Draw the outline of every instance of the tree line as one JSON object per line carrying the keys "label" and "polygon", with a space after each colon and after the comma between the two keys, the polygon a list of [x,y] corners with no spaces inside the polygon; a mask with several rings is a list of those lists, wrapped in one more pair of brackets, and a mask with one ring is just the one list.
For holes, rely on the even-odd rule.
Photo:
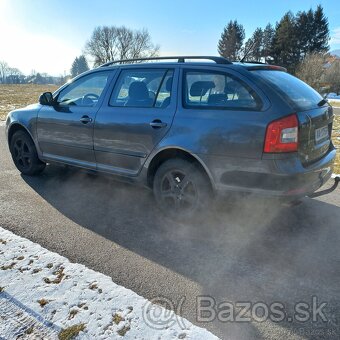
{"label": "tree line", "polygon": [[0,83],[19,83],[21,78],[24,76],[22,72],[17,68],[10,67],[7,62],[4,61],[0,61]]}
{"label": "tree line", "polygon": [[240,61],[263,62],[282,66],[320,92],[334,92],[340,95],[340,59],[330,56],[329,51],[329,44],[330,36],[328,20],[324,13],[322,6],[319,4],[315,10],[311,9],[307,11],[300,11],[294,14],[290,11],[284,14],[282,18],[274,25],[268,23],[265,28],[257,27],[249,39],[245,40],[245,30],[242,24],[235,20],[230,20],[223,30],[217,48],[220,55],[233,61]]}
{"label": "tree line", "polygon": [[67,81],[67,76],[58,76],[60,77],[51,76],[46,73],[41,73],[34,71],[33,69],[29,75],[26,75],[17,68],[10,67],[8,63],[0,60],[0,84],[52,84],[61,85]]}
{"label": "tree line", "polygon": [[294,15],[291,11],[287,12],[274,26],[269,22],[265,28],[257,27],[251,37],[245,42],[245,31],[243,25],[237,22],[237,20],[231,20],[224,29],[218,44],[218,52],[222,56],[232,60],[240,60],[245,56],[246,60],[267,62],[277,64],[286,67],[290,73],[295,74],[300,63],[304,60],[307,55],[317,53],[324,54],[329,51],[329,41],[330,37],[328,20],[324,13],[322,6],[318,5],[316,10],[300,11]]}

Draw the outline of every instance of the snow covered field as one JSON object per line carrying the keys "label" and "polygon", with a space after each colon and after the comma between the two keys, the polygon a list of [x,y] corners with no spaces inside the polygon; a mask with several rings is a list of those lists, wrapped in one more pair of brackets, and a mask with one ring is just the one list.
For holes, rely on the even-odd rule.
{"label": "snow covered field", "polygon": [[16,339],[19,335],[21,339],[71,339],[73,335],[80,339],[218,339],[214,335],[202,328],[195,326],[185,319],[180,317],[173,312],[154,304],[133,292],[112,282],[111,278],[87,268],[80,264],[71,263],[65,258],[55,253],[51,252],[28,240],[20,237],[0,227],[0,339]]}

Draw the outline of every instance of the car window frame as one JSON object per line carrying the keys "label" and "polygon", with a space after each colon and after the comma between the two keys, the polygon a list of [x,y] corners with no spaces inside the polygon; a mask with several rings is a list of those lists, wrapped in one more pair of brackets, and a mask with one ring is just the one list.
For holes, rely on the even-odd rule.
{"label": "car window frame", "polygon": [[[113,70],[106,69],[105,70],[91,71],[84,74],[82,74],[74,78],[69,82],[66,83],[56,91],[53,94],[53,101],[55,106],[62,108],[74,107],[85,108],[96,108],[101,106],[104,99],[106,95],[106,93],[111,86],[112,80],[115,76],[117,72],[117,69],[111,69]],[[91,75],[97,74],[101,73],[108,73],[108,76],[106,84],[95,106],[87,106],[65,105],[58,105],[61,104],[57,102],[59,96],[61,92],[65,90],[69,87],[82,79],[82,78],[90,76]]]}
{"label": "car window frame", "polygon": [[[258,91],[254,89],[254,87],[240,77],[234,74],[234,72],[229,72],[229,70],[224,70],[220,68],[212,69],[213,68],[195,67],[182,67],[181,78],[181,105],[183,109],[192,110],[210,110],[240,111],[255,111],[253,112],[263,111],[264,106],[265,104],[261,96]],[[221,74],[229,77],[234,80],[239,82],[248,89],[249,88],[255,95],[257,99],[257,106],[253,108],[245,107],[234,107],[206,105],[202,106],[198,105],[191,105],[186,103],[186,74],[191,72],[210,73],[217,74]]]}
{"label": "car window frame", "polygon": [[[159,109],[163,110],[167,109],[170,105],[166,107],[162,108],[163,107],[156,107],[155,105],[157,101],[157,97],[165,79],[169,71],[172,71],[173,75],[171,90],[170,95],[170,104],[173,100],[174,94],[174,89],[175,71],[176,71],[175,67],[170,67],[166,65],[159,65],[162,67],[125,67],[121,67],[118,72],[107,101],[107,106],[111,108],[115,108],[138,109]],[[111,105],[111,99],[116,88],[119,83],[121,75],[124,71],[131,71],[129,70],[144,71],[151,70],[149,71],[163,70],[164,72],[156,94],[155,93],[155,98],[152,106],[125,106]]]}

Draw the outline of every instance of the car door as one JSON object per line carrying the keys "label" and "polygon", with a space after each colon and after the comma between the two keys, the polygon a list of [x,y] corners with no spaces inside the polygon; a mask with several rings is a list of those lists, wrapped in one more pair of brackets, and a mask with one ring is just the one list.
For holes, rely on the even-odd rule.
{"label": "car door", "polygon": [[176,86],[179,71],[174,67],[167,68],[163,66],[150,68],[128,67],[121,69],[112,93],[108,95],[96,116],[94,135],[94,147],[98,170],[132,176],[137,175],[144,163],[147,157],[155,146],[166,134],[169,130],[176,110],[176,97],[177,93]]}
{"label": "car door", "polygon": [[42,152],[42,158],[49,160],[54,160],[90,168],[96,168],[96,164],[93,147],[93,131],[95,116],[101,104],[105,92],[112,76],[112,71],[107,71],[94,72],[83,76],[61,89],[54,99],[54,105],[50,106],[43,106],[38,114],[37,123],[37,134],[40,148]]}
{"label": "car door", "polygon": [[[204,155],[225,156],[237,159],[242,158],[262,159],[263,142],[266,125],[265,121],[266,111],[270,105],[267,98],[263,95],[259,88],[240,73],[228,68],[189,66],[183,66],[180,87],[182,91],[181,103],[177,110],[174,127],[171,132],[176,136],[176,142],[185,149],[197,154]],[[185,127],[187,131],[185,135],[180,133]]]}

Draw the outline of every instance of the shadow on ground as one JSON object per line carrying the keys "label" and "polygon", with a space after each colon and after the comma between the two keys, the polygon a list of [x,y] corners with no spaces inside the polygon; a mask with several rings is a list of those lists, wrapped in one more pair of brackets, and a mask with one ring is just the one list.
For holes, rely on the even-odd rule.
{"label": "shadow on ground", "polygon": [[340,211],[338,207],[317,200],[305,199],[301,205],[293,207],[283,207],[272,202],[252,198],[221,202],[198,221],[190,223],[176,223],[163,217],[155,205],[151,192],[145,189],[117,182],[108,177],[91,175],[84,172],[68,168],[49,166],[41,177],[35,178],[22,177],[29,185],[56,209],[73,221],[140,255],[172,270],[198,283],[202,288],[202,295],[212,296],[217,303],[228,301],[234,303],[242,301],[271,303],[275,301],[283,303],[289,315],[294,317],[293,306],[300,301],[310,304],[314,295],[320,303],[324,301],[328,303],[323,312],[327,318],[326,322],[308,320],[303,322],[285,320],[278,323],[268,321],[244,323],[213,321],[213,329],[219,330],[215,334],[228,334],[227,338],[247,339],[251,333],[256,337],[271,338],[275,335],[284,338],[338,338],[340,331],[340,305],[339,301],[340,263],[339,231]]}

